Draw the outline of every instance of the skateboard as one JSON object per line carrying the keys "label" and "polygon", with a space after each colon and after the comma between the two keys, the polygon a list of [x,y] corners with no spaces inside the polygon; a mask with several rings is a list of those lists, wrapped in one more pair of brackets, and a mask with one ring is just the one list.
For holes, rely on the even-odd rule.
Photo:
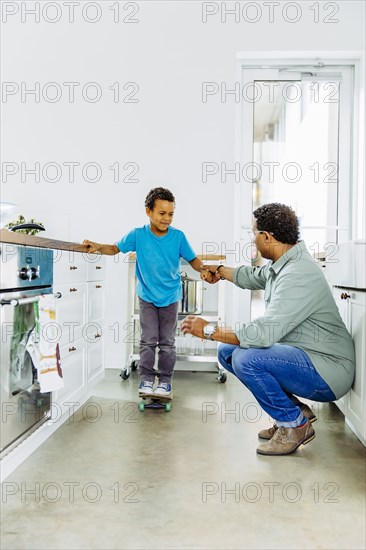
{"label": "skateboard", "polygon": [[[141,394],[138,396],[142,398],[142,400],[139,404],[139,410],[142,411],[149,408],[156,409],[165,409],[166,412],[170,412],[172,405],[171,406],[172,397],[154,395],[150,394]],[[147,403],[144,402],[148,399]]]}

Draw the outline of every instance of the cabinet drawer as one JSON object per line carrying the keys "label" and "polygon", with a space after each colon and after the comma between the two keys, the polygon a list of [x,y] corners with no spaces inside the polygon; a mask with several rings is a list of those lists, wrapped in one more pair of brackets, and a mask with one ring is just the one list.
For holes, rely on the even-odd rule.
{"label": "cabinet drawer", "polygon": [[86,317],[86,283],[72,283],[70,284],[55,284],[54,289],[54,293],[61,292],[61,298],[56,302],[57,310],[56,314],[59,327],[59,343],[60,347],[73,342],[82,336],[82,332]]}
{"label": "cabinet drawer", "polygon": [[103,318],[104,314],[104,283],[99,281],[94,282],[88,282],[88,320],[91,321]]}
{"label": "cabinet drawer", "polygon": [[87,281],[96,281],[105,279],[106,265],[106,257],[103,255],[89,254],[85,256],[87,263]]}
{"label": "cabinet drawer", "polygon": [[77,341],[72,347],[76,349],[73,351],[68,351],[68,345],[60,350],[61,362],[61,366],[63,374],[64,387],[55,393],[53,399],[53,403],[56,403],[56,407],[61,407],[62,411],[66,407],[65,402],[77,403],[78,400],[86,390],[86,379],[85,356],[85,344],[81,341]]}
{"label": "cabinet drawer", "polygon": [[78,282],[82,282],[86,281],[87,269],[87,262],[84,254],[70,251],[64,251],[58,250],[54,256],[54,283]]}

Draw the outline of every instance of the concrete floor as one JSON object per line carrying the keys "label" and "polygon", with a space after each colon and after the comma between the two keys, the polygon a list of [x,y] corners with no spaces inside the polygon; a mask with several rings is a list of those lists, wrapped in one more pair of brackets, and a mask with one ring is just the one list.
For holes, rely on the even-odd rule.
{"label": "concrete floor", "polygon": [[175,394],[172,412],[149,410],[140,413],[137,407],[138,373],[133,373],[128,381],[121,382],[118,371],[107,371],[106,378],[95,388],[95,396],[28,459],[3,483],[1,549],[309,549],[365,549],[365,449],[344,423],[343,416],[334,405],[315,406],[319,420],[314,424],[316,439],[286,458],[256,456],[257,431],[269,425],[268,418],[256,405],[250,393],[230,375],[226,384],[217,383],[212,373],[177,372],[174,381]]}

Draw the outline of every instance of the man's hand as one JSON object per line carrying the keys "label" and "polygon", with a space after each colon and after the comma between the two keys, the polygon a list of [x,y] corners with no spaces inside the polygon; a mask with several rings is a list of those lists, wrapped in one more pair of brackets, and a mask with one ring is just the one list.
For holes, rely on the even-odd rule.
{"label": "man's hand", "polygon": [[209,283],[209,284],[213,284],[217,283],[220,279],[221,278],[217,275],[212,273],[204,268],[201,269],[200,275],[201,279]]}
{"label": "man's hand", "polygon": [[201,279],[208,282],[208,283],[213,284],[217,283],[220,279],[220,276],[216,273],[218,265],[203,265],[201,268]]}
{"label": "man's hand", "polygon": [[203,327],[209,323],[205,319],[191,315],[188,315],[182,322],[180,326],[181,331],[185,334],[191,334],[199,338],[205,338],[203,334]]}
{"label": "man's hand", "polygon": [[82,244],[88,247],[87,253],[101,253],[100,246],[100,244],[92,241],[86,240],[84,240]]}

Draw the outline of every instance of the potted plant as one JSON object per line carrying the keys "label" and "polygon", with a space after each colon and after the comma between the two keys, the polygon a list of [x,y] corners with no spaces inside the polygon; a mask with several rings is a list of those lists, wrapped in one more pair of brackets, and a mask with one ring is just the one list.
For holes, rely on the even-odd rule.
{"label": "potted plant", "polygon": [[41,222],[37,222],[33,217],[27,222],[23,215],[19,215],[16,220],[8,223],[4,228],[12,231],[16,231],[24,234],[35,235],[39,232],[46,230]]}

